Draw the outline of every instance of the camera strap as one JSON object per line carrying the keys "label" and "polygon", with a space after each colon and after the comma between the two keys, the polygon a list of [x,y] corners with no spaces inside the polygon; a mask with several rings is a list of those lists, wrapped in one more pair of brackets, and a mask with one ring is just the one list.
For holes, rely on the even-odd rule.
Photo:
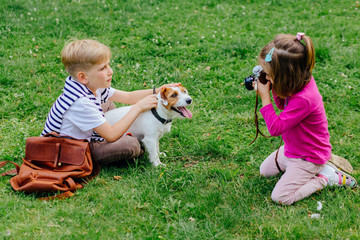
{"label": "camera strap", "polygon": [[257,109],[258,107],[258,94],[256,94],[255,108],[254,113],[255,114],[255,118],[254,121],[255,119],[256,133],[255,138],[253,140],[249,145],[251,145],[257,138],[259,134],[265,137],[270,137],[272,136],[267,136],[262,133],[259,128],[258,121]]}
{"label": "camera strap", "polygon": [[280,173],[284,173],[284,172],[280,167],[278,161],[278,155],[280,148],[282,144],[282,139],[281,137],[280,145],[276,153],[275,160],[276,166]]}
{"label": "camera strap", "polygon": [[[257,112],[258,104],[258,94],[256,94],[255,109],[254,113],[255,115],[255,119],[256,133],[255,137],[251,143],[248,145],[251,145],[257,138],[259,134],[263,136],[264,137],[270,137],[272,136],[267,136],[262,133],[259,128],[258,121],[258,116]],[[280,167],[278,161],[278,155],[280,148],[282,144],[282,137],[280,143],[280,144],[276,153],[275,160],[276,166],[280,173],[284,173],[284,172]]]}

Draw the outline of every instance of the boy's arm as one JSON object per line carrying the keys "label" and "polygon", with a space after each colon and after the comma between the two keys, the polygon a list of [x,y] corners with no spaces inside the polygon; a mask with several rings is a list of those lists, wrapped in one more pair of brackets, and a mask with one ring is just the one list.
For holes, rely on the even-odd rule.
{"label": "boy's arm", "polygon": [[137,103],[140,100],[147,96],[152,94],[153,92],[153,90],[149,89],[147,90],[140,90],[129,92],[119,90],[115,90],[115,93],[108,99],[111,101],[127,104],[133,105]]}
{"label": "boy's arm", "polygon": [[[108,99],[111,101],[128,104],[133,105],[135,104],[142,99],[147,96],[153,94],[153,89],[148,89],[146,90],[139,90],[128,92],[119,90],[115,90],[115,93]],[[157,93],[159,92],[161,88],[168,87],[175,87],[179,86],[179,83],[173,83],[171,84],[167,84],[163,85],[159,88],[155,89],[156,94]]]}
{"label": "boy's arm", "polygon": [[99,134],[99,135],[109,142],[113,142],[117,140],[124,135],[131,125],[139,115],[141,113],[157,106],[158,101],[154,94],[144,98],[136,103],[124,117],[119,121],[112,125],[107,121],[101,125],[93,129]]}

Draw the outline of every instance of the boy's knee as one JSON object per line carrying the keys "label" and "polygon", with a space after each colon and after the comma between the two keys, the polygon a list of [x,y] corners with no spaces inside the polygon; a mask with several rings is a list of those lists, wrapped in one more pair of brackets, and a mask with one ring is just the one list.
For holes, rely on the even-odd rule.
{"label": "boy's knee", "polygon": [[141,145],[139,141],[135,138],[135,140],[133,144],[132,149],[131,147],[133,157],[138,157],[144,154],[144,149]]}
{"label": "boy's knee", "polygon": [[141,156],[144,152],[144,150],[139,141],[136,137],[126,136],[125,136],[127,139],[126,143],[126,147],[124,148],[124,152],[126,156],[127,154],[127,158],[131,158]]}
{"label": "boy's knee", "polygon": [[101,164],[107,164],[115,162],[120,162],[125,160],[129,160],[141,156],[144,152],[144,151],[140,143],[137,138],[126,135],[117,141],[110,143],[105,142],[101,143],[91,143],[91,149],[93,158]]}

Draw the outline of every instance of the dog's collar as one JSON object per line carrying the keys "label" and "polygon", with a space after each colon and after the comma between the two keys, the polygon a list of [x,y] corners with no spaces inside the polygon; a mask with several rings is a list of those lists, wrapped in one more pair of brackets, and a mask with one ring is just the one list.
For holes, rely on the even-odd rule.
{"label": "dog's collar", "polygon": [[[166,124],[172,122],[172,119],[165,119],[160,116],[159,115],[154,107],[153,109],[152,107],[151,111],[155,118],[159,120],[162,124]],[[155,94],[156,93],[155,89],[155,85],[153,88],[153,94]]]}
{"label": "dog's collar", "polygon": [[159,115],[154,107],[153,109],[152,107],[151,111],[155,118],[159,120],[162,124],[166,124],[172,122],[172,119],[165,119],[160,116]]}

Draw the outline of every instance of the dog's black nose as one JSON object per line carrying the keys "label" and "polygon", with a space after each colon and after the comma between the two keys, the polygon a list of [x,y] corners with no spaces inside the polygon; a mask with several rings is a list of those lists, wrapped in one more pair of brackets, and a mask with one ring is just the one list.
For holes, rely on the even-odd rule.
{"label": "dog's black nose", "polygon": [[192,99],[187,99],[186,102],[187,104],[191,104],[192,103]]}

